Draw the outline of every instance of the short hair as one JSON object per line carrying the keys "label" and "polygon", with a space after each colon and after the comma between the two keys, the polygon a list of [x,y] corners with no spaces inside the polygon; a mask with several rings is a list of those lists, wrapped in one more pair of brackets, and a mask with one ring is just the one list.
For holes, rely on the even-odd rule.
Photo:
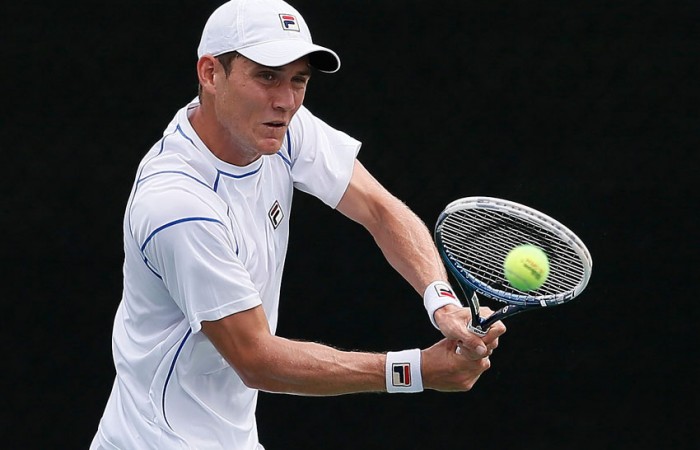
{"label": "short hair", "polygon": [[[228,79],[232,69],[232,64],[235,59],[241,55],[236,51],[232,51],[230,52],[224,53],[215,57],[220,63],[224,69],[225,74]],[[201,100],[201,96],[202,88],[200,83],[198,89],[198,96],[200,96],[200,102]]]}
{"label": "short hair", "polygon": [[215,57],[222,65],[224,69],[227,78],[230,74],[233,60],[241,55],[236,51],[233,51],[225,53]]}

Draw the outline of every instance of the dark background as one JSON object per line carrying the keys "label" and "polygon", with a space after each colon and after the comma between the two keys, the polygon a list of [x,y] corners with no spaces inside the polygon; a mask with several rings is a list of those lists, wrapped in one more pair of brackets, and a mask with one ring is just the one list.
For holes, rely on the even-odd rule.
{"label": "dark background", "polygon": [[[697,2],[573,1],[295,1],[318,43],[336,49],[344,62],[339,74],[314,74],[305,105],[330,123],[364,142],[359,159],[431,227],[442,208],[453,199],[471,195],[493,195],[524,203],[553,215],[580,235],[595,258],[591,285],[579,300],[558,308],[512,318],[489,370],[470,393],[397,396],[367,394],[317,399],[261,393],[258,410],[260,438],[268,449],[348,448],[690,449],[698,444],[697,305],[693,293],[698,277],[696,224],[697,196],[699,11]],[[2,441],[10,448],[88,448],[114,379],[110,342],[112,318],[121,295],[122,215],[137,164],[176,111],[196,95],[195,61],[201,28],[219,1],[92,3],[78,7],[64,3],[4,4],[3,49],[4,108],[2,113],[4,268],[5,301],[11,312],[3,331],[6,359],[2,380],[8,395]],[[286,337],[322,341],[342,348],[380,351],[429,346],[439,337],[428,321],[419,297],[392,271],[363,229],[304,194],[297,194],[278,333]]]}

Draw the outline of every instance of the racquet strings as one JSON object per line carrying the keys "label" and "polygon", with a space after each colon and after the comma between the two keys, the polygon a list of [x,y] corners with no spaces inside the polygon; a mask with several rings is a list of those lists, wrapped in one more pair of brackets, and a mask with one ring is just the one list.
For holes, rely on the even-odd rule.
{"label": "racquet strings", "polygon": [[574,290],[585,278],[585,268],[581,259],[568,243],[557,234],[545,228],[541,224],[505,212],[492,209],[464,209],[447,214],[441,225],[441,236],[446,252],[457,261],[469,275],[494,289],[515,294],[523,294],[523,292],[511,286],[505,278],[503,264],[508,252],[517,245],[528,244],[540,247],[549,257],[550,272],[546,281],[539,289],[527,292],[529,296],[537,297],[562,294]]}

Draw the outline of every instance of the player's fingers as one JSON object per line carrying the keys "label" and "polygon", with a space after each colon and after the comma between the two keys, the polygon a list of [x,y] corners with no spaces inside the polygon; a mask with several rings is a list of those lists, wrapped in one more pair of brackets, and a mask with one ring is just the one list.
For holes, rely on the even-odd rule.
{"label": "player's fingers", "polygon": [[[468,351],[463,349],[460,345],[457,345],[455,349],[455,353],[466,360],[470,361],[472,364],[478,362],[490,359],[488,358],[493,354],[493,350],[487,348],[487,353],[483,356],[475,355],[472,353],[468,353]],[[488,362],[489,367],[491,362]]]}
{"label": "player's fingers", "polygon": [[499,336],[506,332],[507,328],[506,327],[502,321],[496,321],[491,327],[495,330],[493,331],[499,335]]}
{"label": "player's fingers", "polygon": [[480,337],[472,333],[470,333],[458,342],[458,347],[461,348],[460,354],[466,358],[474,360],[483,358],[489,355],[489,350],[486,344],[482,341]]}
{"label": "player's fingers", "polygon": [[489,329],[486,337],[490,339],[496,339],[500,336],[504,334],[507,330],[506,327],[502,321],[498,321],[491,325]]}
{"label": "player's fingers", "polygon": [[487,344],[488,354],[488,356],[491,356],[493,352],[498,346],[499,345],[498,338]]}

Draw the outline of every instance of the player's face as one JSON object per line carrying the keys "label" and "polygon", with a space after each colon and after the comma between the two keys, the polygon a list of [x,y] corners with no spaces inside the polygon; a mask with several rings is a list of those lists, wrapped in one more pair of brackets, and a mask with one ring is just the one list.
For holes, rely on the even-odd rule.
{"label": "player's face", "polygon": [[289,123],[302,104],[310,76],[310,71],[307,58],[303,58],[281,67],[269,67],[260,65],[244,57],[237,57],[232,62],[232,69],[227,79],[224,75],[222,67],[216,82],[215,110],[219,126],[223,129],[237,160],[241,163],[249,163],[264,154],[274,154],[281,148]]}

